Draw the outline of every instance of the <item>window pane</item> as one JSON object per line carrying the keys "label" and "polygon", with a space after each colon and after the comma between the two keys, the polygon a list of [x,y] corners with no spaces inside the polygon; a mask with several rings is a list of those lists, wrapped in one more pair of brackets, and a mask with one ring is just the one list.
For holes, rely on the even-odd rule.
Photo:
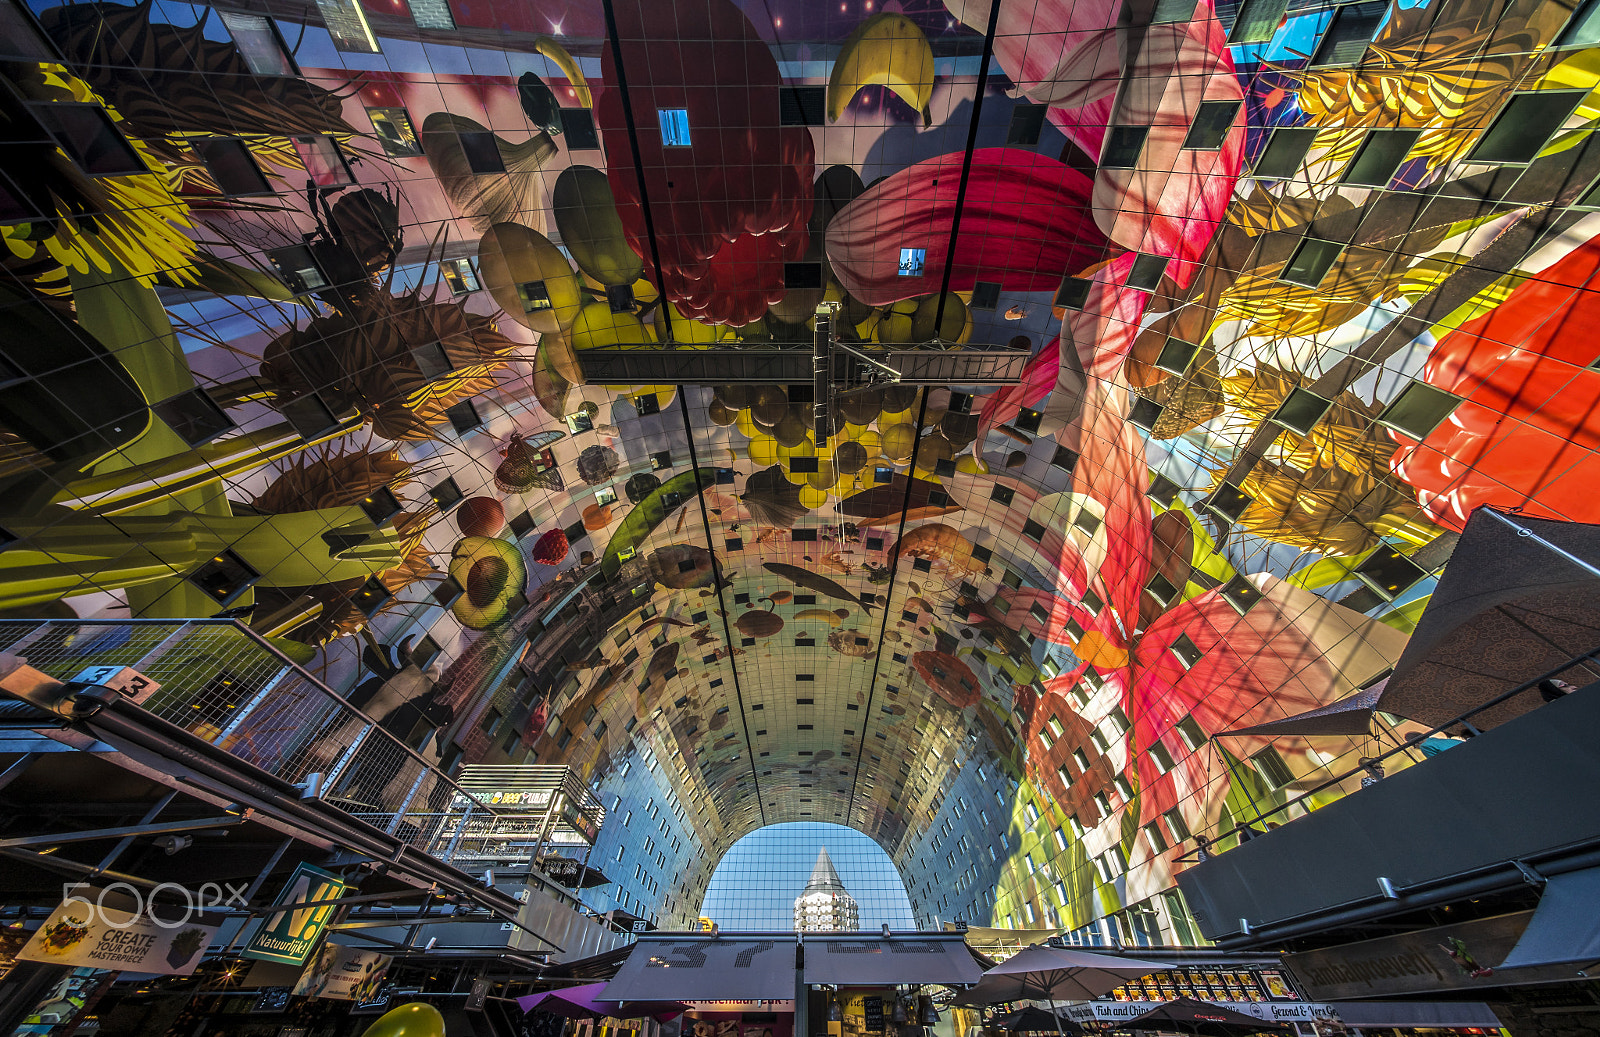
{"label": "window pane", "polygon": [[1337,8],[1311,63],[1312,67],[1356,63],[1361,61],[1387,10],[1387,3],[1377,2],[1352,4]]}
{"label": "window pane", "polygon": [[1136,165],[1148,133],[1148,127],[1119,127],[1115,126],[1110,128],[1102,159],[1100,164],[1102,168],[1131,168]]}
{"label": "window pane", "polygon": [[198,143],[197,150],[223,195],[236,196],[270,195],[273,191],[244,143],[238,139],[226,138],[205,138]]}
{"label": "window pane", "polygon": [[227,28],[250,70],[258,75],[294,76],[297,72],[272,23],[268,18],[244,13],[218,10],[217,14]]}
{"label": "window pane", "polygon": [[1341,178],[1344,183],[1361,186],[1386,187],[1405,160],[1420,134],[1420,130],[1374,130],[1369,133]]}
{"label": "window pane", "polygon": [[1530,162],[1567,119],[1585,95],[1583,91],[1545,91],[1515,95],[1487,130],[1467,158],[1468,162]]}
{"label": "window pane", "polygon": [[1238,113],[1241,101],[1207,101],[1200,105],[1183,145],[1185,149],[1215,150],[1220,148]]}
{"label": "window pane", "polygon": [[1282,21],[1288,5],[1288,0],[1246,0],[1238,14],[1228,40],[1229,44],[1262,43],[1271,40]]}
{"label": "window pane", "polygon": [[1340,243],[1307,237],[1301,243],[1280,276],[1282,280],[1309,287],[1315,287],[1320,284],[1345,247]]}
{"label": "window pane", "polygon": [[1299,172],[1307,152],[1314,141],[1318,130],[1305,128],[1280,128],[1273,131],[1268,143],[1252,172],[1253,176],[1263,179],[1285,179],[1293,177]]}
{"label": "window pane", "polygon": [[78,166],[85,172],[97,176],[110,176],[150,173],[148,167],[113,123],[104,109],[97,105],[63,104],[39,104],[31,107],[34,113]]}

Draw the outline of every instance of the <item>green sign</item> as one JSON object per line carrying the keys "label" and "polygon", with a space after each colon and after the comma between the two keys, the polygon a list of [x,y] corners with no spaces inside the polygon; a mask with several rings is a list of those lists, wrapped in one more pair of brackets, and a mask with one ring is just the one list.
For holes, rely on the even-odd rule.
{"label": "green sign", "polygon": [[[352,887],[338,876],[305,863],[300,863],[273,906],[287,909],[268,915],[242,951],[243,957],[292,965],[303,965],[317,944],[337,905],[320,903],[335,899]],[[295,904],[318,904],[322,905],[294,908]]]}

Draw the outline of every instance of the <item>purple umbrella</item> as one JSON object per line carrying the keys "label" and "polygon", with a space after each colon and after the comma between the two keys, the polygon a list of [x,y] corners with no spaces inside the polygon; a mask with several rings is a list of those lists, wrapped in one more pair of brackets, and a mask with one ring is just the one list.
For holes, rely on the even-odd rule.
{"label": "purple umbrella", "polygon": [[620,1002],[595,1000],[607,983],[601,982],[554,990],[518,998],[517,1002],[525,1013],[538,1009],[572,1019],[596,1019],[606,1017],[627,1019],[649,1016],[661,1023],[670,1020],[688,1008],[683,1003],[672,1001],[642,1001]]}

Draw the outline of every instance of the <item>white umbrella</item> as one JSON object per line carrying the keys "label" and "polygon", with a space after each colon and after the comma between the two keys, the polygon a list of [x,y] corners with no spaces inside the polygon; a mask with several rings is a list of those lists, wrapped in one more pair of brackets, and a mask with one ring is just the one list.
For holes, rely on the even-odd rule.
{"label": "white umbrella", "polygon": [[1169,968],[1166,964],[1072,949],[1035,945],[1026,948],[986,973],[977,985],[965,993],[959,1000],[966,1003],[987,1004],[1033,999],[1049,1000],[1054,1017],[1056,1000],[1089,1000],[1104,995],[1126,982]]}

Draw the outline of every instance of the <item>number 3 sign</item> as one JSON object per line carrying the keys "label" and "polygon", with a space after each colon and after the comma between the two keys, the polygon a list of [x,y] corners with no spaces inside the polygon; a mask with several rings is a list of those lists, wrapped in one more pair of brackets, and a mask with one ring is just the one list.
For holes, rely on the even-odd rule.
{"label": "number 3 sign", "polygon": [[97,666],[84,669],[71,679],[73,683],[89,684],[106,687],[117,691],[138,705],[159,689],[160,685],[132,668],[123,666]]}

